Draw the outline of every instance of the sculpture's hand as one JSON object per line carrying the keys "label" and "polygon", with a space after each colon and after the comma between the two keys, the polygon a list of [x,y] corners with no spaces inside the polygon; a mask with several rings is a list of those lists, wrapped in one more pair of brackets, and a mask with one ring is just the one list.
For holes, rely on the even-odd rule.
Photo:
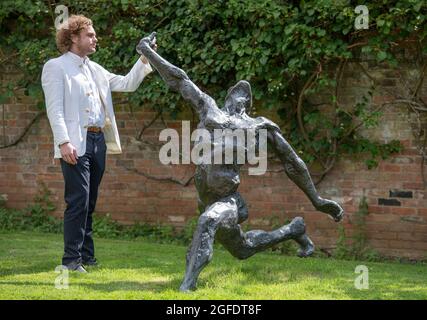
{"label": "sculpture's hand", "polygon": [[209,96],[203,92],[192,82],[184,71],[166,60],[155,51],[156,47],[156,31],[147,36],[142,38],[136,48],[137,52],[143,56],[141,56],[142,62],[146,58],[149,62],[157,71],[166,83],[170,89],[181,94],[184,99],[192,103],[194,109],[200,114],[205,114],[208,108],[217,108],[215,101]]}
{"label": "sculpture's hand", "polygon": [[140,41],[136,48],[136,50],[139,54],[143,55],[145,50],[146,51],[149,47],[150,48],[156,51],[157,50],[156,37],[156,32],[152,32],[150,35],[143,38]]}
{"label": "sculpture's hand", "polygon": [[344,211],[343,209],[339,204],[334,201],[325,199],[319,197],[319,198],[315,204],[315,208],[320,211],[329,214],[334,220],[334,221],[338,222],[342,220],[344,215]]}

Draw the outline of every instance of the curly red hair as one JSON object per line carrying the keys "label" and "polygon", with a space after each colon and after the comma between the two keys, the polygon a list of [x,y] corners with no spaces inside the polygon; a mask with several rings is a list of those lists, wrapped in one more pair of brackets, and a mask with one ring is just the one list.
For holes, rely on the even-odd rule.
{"label": "curly red hair", "polygon": [[71,15],[68,19],[59,26],[56,33],[56,43],[58,50],[62,53],[68,52],[72,44],[71,35],[79,35],[82,30],[89,26],[93,26],[92,20],[82,15]]}

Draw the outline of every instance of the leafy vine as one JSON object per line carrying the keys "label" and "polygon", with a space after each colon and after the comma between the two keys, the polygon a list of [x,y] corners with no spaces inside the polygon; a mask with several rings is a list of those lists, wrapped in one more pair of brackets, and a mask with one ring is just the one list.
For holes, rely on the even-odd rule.
{"label": "leafy vine", "polygon": [[[4,0],[0,9],[0,60],[4,64],[12,65],[24,75],[15,83],[0,83],[0,104],[6,103],[19,88],[24,88],[42,111],[44,105],[40,82],[41,67],[47,60],[58,55],[54,39],[55,7],[60,4],[67,6],[70,14],[80,13],[91,17],[98,35],[99,47],[93,59],[115,73],[123,73],[131,67],[136,59],[135,46],[139,39],[152,31],[158,31],[159,52],[176,65],[181,66],[202,89],[218,99],[220,105],[229,89],[237,80],[246,79],[252,84],[255,115],[271,110],[277,111],[284,134],[306,163],[319,182],[333,169],[339,156],[347,154],[368,154],[367,168],[376,167],[380,158],[386,158],[403,148],[397,139],[384,144],[359,135],[361,129],[377,126],[383,110],[391,104],[405,105],[415,116],[414,134],[420,149],[423,177],[426,158],[426,129],[422,119],[427,107],[420,94],[426,71],[427,40],[427,3],[415,0],[351,1],[310,0],[296,1],[268,0],[199,0],[143,1],[121,0],[104,1]],[[374,91],[382,85],[361,62],[368,60],[378,65],[399,69],[398,49],[416,46],[420,73],[415,86],[405,85],[407,92],[404,96],[389,92],[394,100],[374,107],[371,101]],[[147,127],[167,114],[175,117],[187,107],[178,95],[170,93],[159,77],[154,75],[135,94],[122,94],[132,108],[151,108],[158,112],[154,119],[141,127],[135,137],[140,140]],[[361,73],[371,79],[372,87],[367,96],[349,106],[340,102],[340,89],[344,71],[349,66],[357,65]],[[355,30],[354,22],[358,15],[354,8],[363,3],[369,8],[369,29]],[[326,100],[314,103],[311,98],[326,94]]]}

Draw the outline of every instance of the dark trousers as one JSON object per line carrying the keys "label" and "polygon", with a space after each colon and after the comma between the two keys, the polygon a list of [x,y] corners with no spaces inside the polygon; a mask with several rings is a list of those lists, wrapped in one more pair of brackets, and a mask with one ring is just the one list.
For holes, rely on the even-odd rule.
{"label": "dark trousers", "polygon": [[65,189],[64,196],[67,207],[64,213],[64,254],[62,260],[62,265],[77,264],[94,258],[95,253],[92,235],[92,214],[95,208],[98,194],[98,190],[105,168],[106,150],[106,146],[103,133],[87,132],[87,138],[86,153],[82,156],[78,158],[76,166],[67,163],[61,159],[61,166],[65,183]]}

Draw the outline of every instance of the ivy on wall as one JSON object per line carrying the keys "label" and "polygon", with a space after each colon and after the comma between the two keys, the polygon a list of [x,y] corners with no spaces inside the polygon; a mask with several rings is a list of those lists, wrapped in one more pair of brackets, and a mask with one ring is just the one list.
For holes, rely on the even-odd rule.
{"label": "ivy on wall", "polygon": [[[374,109],[371,98],[378,85],[373,78],[371,90],[349,107],[341,105],[339,98],[340,81],[347,64],[369,59],[376,63],[398,68],[397,49],[411,40],[419,52],[418,64],[425,66],[427,51],[427,3],[416,0],[391,0],[369,1],[329,0],[283,1],[277,0],[179,0],[163,1],[145,0],[141,1],[121,0],[103,1],[3,0],[0,5],[0,63],[15,65],[25,76],[17,83],[3,83],[0,94],[0,105],[19,88],[25,88],[27,94],[34,98],[40,108],[45,108],[40,83],[41,67],[47,60],[58,55],[54,38],[55,7],[60,4],[67,6],[70,14],[84,14],[93,20],[99,43],[98,51],[91,58],[115,73],[126,73],[136,60],[135,47],[140,38],[156,30],[158,34],[159,53],[186,71],[192,80],[221,104],[229,87],[242,79],[250,81],[253,90],[255,114],[274,109],[280,117],[282,130],[289,141],[320,178],[332,168],[339,154],[368,154],[367,167],[375,167],[379,158],[385,158],[402,148],[398,140],[384,144],[358,135],[359,129],[377,126],[384,105]],[[154,74],[136,93],[124,94],[129,104],[134,108],[148,106],[175,116],[187,107],[179,96],[168,91],[160,77]],[[421,67],[420,79],[409,97],[395,97],[401,100],[410,100],[409,107],[419,111],[427,107],[418,95],[426,67]],[[354,23],[359,14],[355,12],[355,6],[365,4],[369,10],[369,28],[357,30]],[[324,101],[319,104],[309,103],[308,96],[322,95]],[[360,65],[360,72],[369,74],[369,70]]]}

